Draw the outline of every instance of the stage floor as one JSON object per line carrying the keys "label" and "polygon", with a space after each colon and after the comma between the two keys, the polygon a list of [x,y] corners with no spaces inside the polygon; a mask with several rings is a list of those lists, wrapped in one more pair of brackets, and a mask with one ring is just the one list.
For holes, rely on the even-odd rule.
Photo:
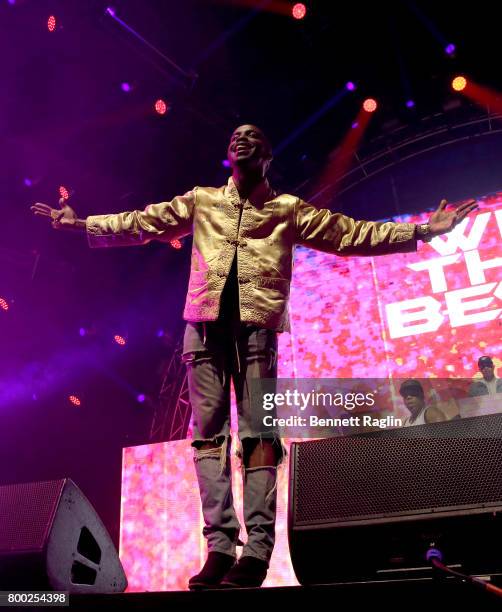
{"label": "stage floor", "polygon": [[438,607],[438,605],[466,607],[475,605],[482,610],[501,610],[501,600],[472,586],[448,579],[444,581],[418,580],[413,581],[366,583],[355,583],[340,585],[324,585],[308,587],[285,587],[273,588],[217,590],[198,592],[166,592],[132,593],[109,595],[70,595],[70,607],[74,609],[88,610],[93,608],[111,610],[135,609],[139,610],[200,609],[213,609],[222,605],[227,610],[232,606],[258,607],[254,609],[283,609],[287,606],[293,606],[297,609],[318,604],[335,609],[342,603],[348,603],[352,606],[371,605],[373,609],[403,609],[403,605],[413,604],[415,608],[420,605]]}

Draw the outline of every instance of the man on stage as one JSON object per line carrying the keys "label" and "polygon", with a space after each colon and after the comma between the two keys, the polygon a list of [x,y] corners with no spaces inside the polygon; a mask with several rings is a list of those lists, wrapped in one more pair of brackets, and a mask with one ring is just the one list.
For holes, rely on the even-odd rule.
{"label": "man on stage", "polygon": [[[447,212],[445,199],[426,224],[356,221],[342,214],[315,208],[295,196],[275,193],[266,177],[272,158],[271,146],[262,131],[254,125],[242,125],[232,133],[227,154],[233,173],[226,185],[218,188],[198,187],[170,201],[148,205],[145,210],[87,217],[82,221],[63,200],[59,211],[39,202],[32,207],[33,213],[51,218],[53,228],[85,230],[91,247],[139,245],[154,239],[167,242],[193,232],[191,271],[184,315],[187,325],[185,332],[183,358],[187,365],[190,397],[193,413],[193,447],[205,525],[203,532],[208,541],[208,558],[200,573],[189,580],[190,589],[222,587],[257,587],[265,579],[275,540],[276,488],[277,467],[284,455],[280,437],[263,438],[253,431],[248,381],[257,377],[275,378],[277,374],[277,333],[289,330],[288,301],[295,244],[342,255],[383,255],[417,250],[417,239],[426,240],[449,231],[477,206],[473,200]],[[240,559],[235,561],[240,528],[233,506],[229,455],[230,411],[230,379],[234,381],[239,419],[239,436],[243,466],[244,515],[247,537]]]}

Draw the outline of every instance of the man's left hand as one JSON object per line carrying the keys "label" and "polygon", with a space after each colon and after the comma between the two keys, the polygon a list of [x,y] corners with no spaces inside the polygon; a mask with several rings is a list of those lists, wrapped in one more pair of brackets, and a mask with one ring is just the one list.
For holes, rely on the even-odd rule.
{"label": "man's left hand", "polygon": [[438,208],[431,216],[428,223],[430,228],[430,234],[433,236],[441,235],[449,232],[465,218],[471,212],[478,208],[476,201],[477,200],[471,199],[458,205],[455,210],[446,211],[448,203],[444,198],[440,203]]}

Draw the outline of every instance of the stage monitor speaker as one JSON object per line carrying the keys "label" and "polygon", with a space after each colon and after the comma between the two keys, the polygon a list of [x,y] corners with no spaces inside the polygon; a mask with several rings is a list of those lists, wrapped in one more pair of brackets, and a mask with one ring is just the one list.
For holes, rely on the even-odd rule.
{"label": "stage monitor speaker", "polygon": [[70,478],[52,481],[0,486],[0,590],[48,590],[67,591],[71,593],[102,593],[123,592],[127,585],[127,580],[116,550],[106,529],[88,500]]}
{"label": "stage monitor speaker", "polygon": [[486,416],[362,435],[293,443],[291,448],[288,520],[288,535],[293,566],[300,584],[307,584],[431,577],[432,571],[425,559],[426,552],[433,547],[442,551],[446,563],[469,574],[494,576],[502,573],[502,415]]}

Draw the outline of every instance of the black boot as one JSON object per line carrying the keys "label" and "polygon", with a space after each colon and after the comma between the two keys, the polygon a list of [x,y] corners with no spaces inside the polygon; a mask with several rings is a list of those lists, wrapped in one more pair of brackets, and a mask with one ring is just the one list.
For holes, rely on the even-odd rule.
{"label": "black boot", "polygon": [[242,556],[239,560],[225,576],[221,582],[220,587],[225,588],[253,588],[260,587],[265,579],[267,574],[268,566],[267,562],[252,556]]}
{"label": "black boot", "polygon": [[189,583],[189,590],[195,590],[210,589],[218,586],[223,578],[235,563],[235,557],[219,552],[214,551],[208,553],[208,557],[201,571],[196,575],[190,578]]}

